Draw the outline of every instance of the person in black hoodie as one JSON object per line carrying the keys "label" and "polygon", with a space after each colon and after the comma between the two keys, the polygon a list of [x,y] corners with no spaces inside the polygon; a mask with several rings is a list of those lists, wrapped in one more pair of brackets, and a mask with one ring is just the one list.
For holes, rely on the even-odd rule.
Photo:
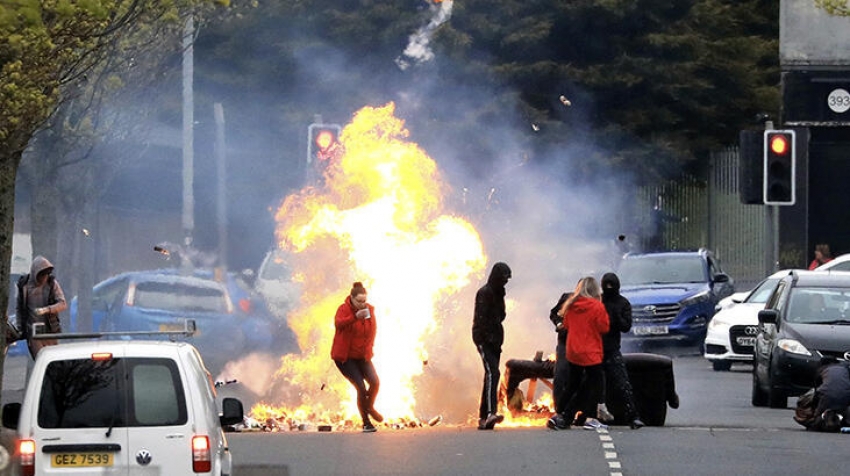
{"label": "person in black hoodie", "polygon": [[472,333],[473,341],[481,357],[485,372],[479,410],[479,430],[491,430],[503,420],[503,416],[497,414],[497,407],[500,375],[499,366],[501,349],[504,339],[504,332],[502,324],[506,316],[505,303],[505,286],[511,277],[511,271],[507,264],[498,261],[493,267],[486,284],[477,291],[475,299]]}
{"label": "person in black hoodie", "polygon": [[[606,381],[611,384],[613,390],[622,400],[626,413],[625,417],[632,429],[637,429],[645,426],[639,417],[625,363],[620,350],[621,334],[630,330],[632,323],[632,314],[630,302],[620,294],[620,282],[618,276],[614,273],[606,273],[602,278],[601,282],[603,295],[602,300],[610,319],[610,331],[602,337],[604,354],[603,367],[606,377]],[[603,391],[603,396],[598,413],[603,414],[607,413]]]}

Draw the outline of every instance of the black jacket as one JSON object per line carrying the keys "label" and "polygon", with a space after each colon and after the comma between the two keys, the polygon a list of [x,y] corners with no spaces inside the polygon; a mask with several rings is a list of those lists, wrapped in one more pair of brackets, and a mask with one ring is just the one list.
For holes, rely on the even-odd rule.
{"label": "black jacket", "polygon": [[601,284],[603,293],[602,300],[610,319],[610,329],[608,333],[603,336],[603,349],[606,357],[612,352],[620,350],[621,338],[621,333],[628,332],[632,325],[632,314],[631,305],[629,301],[619,293],[620,285],[619,279],[615,273],[606,273],[601,280]]}
{"label": "black jacket", "polygon": [[487,283],[476,292],[472,332],[473,342],[477,345],[485,345],[495,349],[500,352],[504,339],[504,332],[502,324],[506,316],[505,303],[505,285],[511,277],[511,271],[507,264],[500,262],[494,265],[488,278]]}
{"label": "black jacket", "polygon": [[572,294],[572,292],[564,292],[561,296],[554,307],[550,311],[549,317],[555,327],[557,334],[557,342],[560,344],[565,344],[567,335],[567,331],[562,326],[563,322],[563,318],[557,314],[563,304]]}

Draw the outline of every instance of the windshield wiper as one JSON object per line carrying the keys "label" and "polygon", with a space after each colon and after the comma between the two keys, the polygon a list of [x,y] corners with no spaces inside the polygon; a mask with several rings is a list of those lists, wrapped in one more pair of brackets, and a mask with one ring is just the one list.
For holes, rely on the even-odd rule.
{"label": "windshield wiper", "polygon": [[837,324],[850,324],[850,319],[836,319],[834,320],[826,321],[822,321],[808,322],[811,324],[832,325]]}

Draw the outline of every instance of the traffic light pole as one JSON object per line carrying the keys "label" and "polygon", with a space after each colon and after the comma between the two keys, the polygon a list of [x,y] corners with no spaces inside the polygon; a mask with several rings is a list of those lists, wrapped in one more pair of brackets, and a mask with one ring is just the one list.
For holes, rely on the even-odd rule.
{"label": "traffic light pole", "polygon": [[[769,276],[778,270],[777,264],[778,250],[778,207],[774,205],[764,205],[764,230],[766,239],[763,247],[764,255],[765,276]],[[769,120],[765,122],[765,130],[774,130],[773,122]]]}

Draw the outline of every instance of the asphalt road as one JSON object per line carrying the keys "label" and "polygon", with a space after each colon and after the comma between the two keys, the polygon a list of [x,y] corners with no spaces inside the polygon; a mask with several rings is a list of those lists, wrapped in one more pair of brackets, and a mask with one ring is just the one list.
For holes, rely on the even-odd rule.
{"label": "asphalt road", "polygon": [[[229,433],[228,440],[234,455],[235,474],[244,476],[267,475],[509,475],[523,474],[546,475],[715,475],[719,474],[758,475],[840,474],[850,435],[807,432],[791,419],[796,398],[789,399],[789,409],[754,408],[750,404],[750,366],[734,366],[731,372],[714,372],[709,364],[691,348],[651,349],[673,356],[677,388],[682,403],[678,410],[669,409],[666,426],[633,430],[623,427],[612,427],[606,431],[571,430],[555,432],[542,427],[509,428],[500,426],[493,432],[482,432],[472,427],[442,424],[432,427],[397,430],[382,428],[375,434],[352,432],[319,433],[315,431],[270,433]],[[8,402],[21,392],[20,362],[9,361],[5,371],[3,401]],[[4,430],[3,434],[7,439],[11,432]]]}

